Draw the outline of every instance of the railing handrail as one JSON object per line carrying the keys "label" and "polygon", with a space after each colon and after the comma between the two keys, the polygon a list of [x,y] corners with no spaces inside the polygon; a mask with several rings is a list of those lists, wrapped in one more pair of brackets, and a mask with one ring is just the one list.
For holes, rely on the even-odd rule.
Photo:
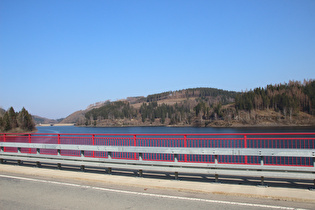
{"label": "railing handrail", "polygon": [[163,133],[157,134],[159,133],[152,133],[148,134],[144,133],[130,133],[132,134],[124,133],[0,133],[0,135],[4,135],[23,136],[27,135],[36,136],[56,136],[60,135],[65,136],[93,136],[91,135],[100,136],[129,136],[133,137],[134,135],[139,136],[186,136],[238,136],[272,136],[286,136],[290,135],[295,136],[300,135],[302,136],[307,135],[305,136],[314,135],[315,137],[315,132],[311,132],[303,133],[305,132],[291,133],[282,133],[278,132],[280,133],[176,133],[172,134],[168,133]]}

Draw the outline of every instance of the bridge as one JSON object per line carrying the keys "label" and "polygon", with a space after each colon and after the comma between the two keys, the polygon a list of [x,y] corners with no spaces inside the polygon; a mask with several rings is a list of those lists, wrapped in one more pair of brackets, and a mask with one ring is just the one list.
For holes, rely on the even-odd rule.
{"label": "bridge", "polygon": [[287,179],[297,179],[314,180],[315,186],[315,133],[251,133],[207,134],[54,134],[49,133],[45,134],[38,133],[30,134],[17,134],[1,133],[0,138],[0,159],[1,163],[8,161],[16,161],[20,164],[24,162],[33,162],[39,166],[43,163],[56,164],[60,169],[63,165],[78,166],[83,170],[87,167],[100,167],[106,169],[107,173],[111,173],[113,169],[136,170],[141,177],[146,172],[165,172],[174,173],[176,180],[181,173],[196,174],[210,174],[215,176],[215,181],[219,181],[219,175],[260,177],[263,186],[265,177]]}

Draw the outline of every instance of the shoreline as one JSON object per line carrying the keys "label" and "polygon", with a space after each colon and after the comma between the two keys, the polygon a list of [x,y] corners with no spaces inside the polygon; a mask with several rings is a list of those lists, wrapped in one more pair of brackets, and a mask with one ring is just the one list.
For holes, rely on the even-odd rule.
{"label": "shoreline", "polygon": [[57,126],[75,126],[75,123],[65,123],[57,124],[59,123],[54,124],[52,123],[50,124],[37,124],[36,127],[42,127]]}
{"label": "shoreline", "polygon": [[130,125],[112,126],[93,126],[77,125],[73,124],[73,126],[77,127],[96,128],[112,128],[137,127],[164,127],[177,128],[175,127],[182,128],[188,128],[192,127],[197,128],[275,128],[275,127],[279,128],[284,127],[282,128],[287,128],[292,127],[297,128],[301,127],[302,128],[314,128],[315,131],[315,125],[248,125],[230,126],[206,126],[201,127],[190,125],[185,126],[183,125]]}

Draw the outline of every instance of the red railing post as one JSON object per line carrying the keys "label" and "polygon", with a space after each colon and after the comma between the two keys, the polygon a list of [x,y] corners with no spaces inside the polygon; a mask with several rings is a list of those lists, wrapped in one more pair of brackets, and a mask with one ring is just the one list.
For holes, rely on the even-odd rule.
{"label": "red railing post", "polygon": [[[138,145],[136,143],[136,135],[134,133],[133,139],[134,143],[133,141],[134,146]],[[136,159],[136,153],[134,153],[134,159]]]}
{"label": "red railing post", "polygon": [[[5,136],[3,138],[3,142],[6,142],[6,134],[2,134]],[[6,152],[6,147],[5,148],[4,146],[3,151]]]}
{"label": "red railing post", "polygon": [[[187,145],[187,134],[185,134],[184,137],[184,146],[186,149]],[[184,154],[184,161],[187,162],[187,154]]]}
{"label": "red railing post", "polygon": [[[29,134],[28,137],[28,143],[31,144],[31,134]],[[31,148],[29,148],[29,153],[31,153]]]}
{"label": "red railing post", "polygon": [[[247,148],[247,137],[248,136],[244,135],[244,148]],[[246,155],[245,158],[245,164],[248,164],[248,160]]]}
{"label": "red railing post", "polygon": [[[95,145],[95,135],[93,133],[92,138],[92,145]],[[95,151],[93,151],[93,159],[95,156]]]}
{"label": "red railing post", "polygon": [[58,134],[58,144],[60,144],[60,134]]}

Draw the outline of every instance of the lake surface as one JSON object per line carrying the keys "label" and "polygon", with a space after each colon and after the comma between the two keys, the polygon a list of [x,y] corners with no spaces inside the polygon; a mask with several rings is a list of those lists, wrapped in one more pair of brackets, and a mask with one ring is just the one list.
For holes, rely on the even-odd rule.
{"label": "lake surface", "polygon": [[65,133],[74,134],[78,133],[80,134],[84,133],[91,134],[109,134],[107,133],[116,134],[176,134],[174,133],[180,134],[203,133],[205,134],[210,133],[290,133],[311,132],[315,132],[315,127],[274,127],[252,128],[206,128],[184,127],[108,127],[104,128],[92,127],[86,127],[64,126],[56,126],[40,127],[39,125],[37,133]]}

